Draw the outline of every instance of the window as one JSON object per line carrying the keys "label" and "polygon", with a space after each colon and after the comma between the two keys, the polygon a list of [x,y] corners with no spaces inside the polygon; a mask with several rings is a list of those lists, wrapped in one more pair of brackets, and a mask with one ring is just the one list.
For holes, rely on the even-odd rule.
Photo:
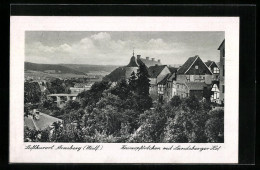
{"label": "window", "polygon": [[223,84],[222,87],[222,93],[224,93],[225,86]]}
{"label": "window", "polygon": [[212,89],[212,91],[216,91],[216,86],[214,85]]}
{"label": "window", "polygon": [[198,65],[197,66],[196,64],[195,69],[198,69]]}
{"label": "window", "polygon": [[219,99],[219,93],[218,92],[214,92],[213,100],[214,99],[216,99],[214,100]]}
{"label": "window", "polygon": [[213,68],[213,73],[216,74],[220,73],[219,72],[219,69],[216,67]]}
{"label": "window", "polygon": [[188,76],[187,78],[186,76],[187,82],[190,82],[190,77]]}

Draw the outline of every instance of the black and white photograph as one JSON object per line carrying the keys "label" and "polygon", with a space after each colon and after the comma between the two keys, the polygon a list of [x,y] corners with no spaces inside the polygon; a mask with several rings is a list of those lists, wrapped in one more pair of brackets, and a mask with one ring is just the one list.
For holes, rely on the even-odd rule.
{"label": "black and white photograph", "polygon": [[19,163],[238,163],[238,120],[239,50],[239,17],[233,17],[90,17],[81,17],[13,16],[10,21],[11,25],[10,38],[10,162]]}
{"label": "black and white photograph", "polygon": [[224,110],[225,88],[225,33],[221,31],[192,31],[159,32],[143,31],[87,31],[25,31],[24,96],[24,142],[103,143],[224,143]]}

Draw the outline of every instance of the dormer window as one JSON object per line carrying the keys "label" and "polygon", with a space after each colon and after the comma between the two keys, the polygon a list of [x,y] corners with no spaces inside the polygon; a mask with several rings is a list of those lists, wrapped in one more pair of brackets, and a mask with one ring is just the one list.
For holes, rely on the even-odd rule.
{"label": "dormer window", "polygon": [[213,72],[213,73],[218,74],[219,73],[219,69],[216,67],[214,67]]}
{"label": "dormer window", "polygon": [[198,69],[198,65],[197,66],[196,64],[195,69]]}

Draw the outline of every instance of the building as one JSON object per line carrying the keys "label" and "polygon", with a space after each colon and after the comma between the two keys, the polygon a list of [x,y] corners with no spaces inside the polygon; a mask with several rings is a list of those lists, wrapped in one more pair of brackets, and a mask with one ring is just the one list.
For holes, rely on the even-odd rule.
{"label": "building", "polygon": [[205,62],[205,63],[209,68],[213,74],[212,75],[212,81],[219,81],[219,74],[220,70],[217,64],[216,63],[216,62],[208,60],[209,61]]}
{"label": "building", "polygon": [[27,116],[29,117],[24,117],[24,126],[27,127],[32,130],[43,130],[49,127],[51,127],[54,122],[62,122],[62,120],[52,116],[42,113],[41,113],[37,111],[33,111],[32,115]]}
{"label": "building", "polygon": [[90,90],[91,85],[90,87],[79,88],[75,87],[70,87],[70,90],[71,94],[78,94],[84,91]]}
{"label": "building", "polygon": [[78,94],[84,91],[90,90],[91,86],[95,83],[92,82],[88,82],[90,83],[77,83],[73,86],[75,87],[70,87],[71,94]]}
{"label": "building", "polygon": [[134,56],[134,52],[133,51],[133,56],[131,58],[129,63],[125,68],[125,77],[127,80],[134,71],[136,75],[138,69],[141,64],[144,64],[146,67],[148,71],[148,69],[149,67],[157,65],[159,65],[157,66],[161,65],[160,60],[157,61],[153,58],[149,59],[149,57],[143,58],[141,58],[141,55],[137,55],[137,57]]}
{"label": "building", "polygon": [[221,104],[220,98],[220,94],[219,85],[220,84],[214,83],[212,86],[211,90],[212,94],[210,99],[212,103],[213,102],[216,103]]}
{"label": "building", "polygon": [[220,76],[220,71],[219,67],[216,62],[212,61],[208,61],[204,63],[209,67],[209,68],[212,72],[213,73],[212,78],[212,83],[211,92],[212,92],[211,96],[210,101],[216,103],[221,104],[220,97],[219,82],[220,84],[219,80],[220,80],[219,74]]}
{"label": "building", "polygon": [[[167,66],[168,65],[157,65],[149,67],[148,71],[149,75],[150,83],[150,87],[149,91],[150,95],[154,100],[158,99],[158,96],[162,96],[161,91],[163,85],[164,87],[164,83],[167,82],[167,79],[165,80],[166,75],[168,77],[171,72]],[[162,81],[163,80],[165,81]]]}
{"label": "building", "polygon": [[172,96],[176,95],[181,97],[182,98],[188,97],[192,95],[196,96],[199,99],[203,99],[203,97],[209,100],[210,96],[210,89],[212,82],[212,76],[213,74],[209,67],[202,61],[198,55],[189,58],[178,70],[177,69],[176,75],[172,82]]}
{"label": "building", "polygon": [[219,92],[219,97],[221,104],[224,104],[224,100],[225,86],[225,39],[224,39],[218,48],[218,49],[220,52],[220,59],[219,70],[220,68],[219,77],[219,88],[220,94]]}
{"label": "building", "polygon": [[133,72],[134,72],[136,75],[140,65],[143,64],[144,64],[148,72],[148,68],[152,66],[158,65],[162,65],[161,64],[160,58],[159,60],[155,60],[155,58],[151,58],[151,60],[149,57],[143,58],[142,59],[141,55],[137,55],[135,58],[134,51],[132,56],[129,62],[126,66],[120,67],[119,67],[114,70],[109,74],[104,77],[103,80],[107,80],[112,82],[116,82],[122,79],[126,79],[126,80],[130,78],[130,77]]}
{"label": "building", "polygon": [[173,96],[176,95],[176,89],[173,82],[176,82],[176,76],[177,68],[172,67],[168,67],[168,68],[170,71],[170,73],[166,74],[163,79],[159,82],[157,83],[158,91],[158,96],[159,102],[166,101],[166,102],[170,101]]}
{"label": "building", "polygon": [[178,69],[176,75],[177,73],[176,81],[179,82],[204,82],[207,84],[211,84],[212,82],[212,74],[213,74],[206,64],[202,61],[198,55],[191,57]]}

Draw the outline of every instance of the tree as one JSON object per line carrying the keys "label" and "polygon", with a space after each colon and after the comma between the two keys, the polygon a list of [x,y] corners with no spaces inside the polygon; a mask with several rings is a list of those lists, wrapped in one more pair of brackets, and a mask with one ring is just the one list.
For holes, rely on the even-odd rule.
{"label": "tree", "polygon": [[173,107],[177,107],[181,105],[182,101],[179,96],[173,96],[173,97],[170,101],[170,105]]}
{"label": "tree", "polygon": [[129,82],[129,86],[132,91],[136,91],[137,87],[137,77],[134,71],[133,71],[131,75],[130,74]]}
{"label": "tree", "polygon": [[65,81],[63,81],[59,79],[56,79],[54,80],[49,83],[47,83],[47,87],[48,91],[52,94],[67,93],[69,92],[67,88],[66,90],[66,86],[64,82]]}
{"label": "tree", "polygon": [[79,99],[80,97],[81,104],[83,108],[87,107],[91,108],[96,105],[96,104],[100,99],[103,95],[103,92],[111,87],[111,83],[107,81],[100,81],[102,82],[97,82],[92,85],[90,90],[86,91],[84,91],[78,94]]}
{"label": "tree", "polygon": [[41,90],[39,84],[36,82],[25,82],[24,85],[24,103],[31,103],[36,104],[34,103],[39,103],[41,99]]}
{"label": "tree", "polygon": [[138,79],[137,82],[137,91],[139,95],[145,96],[149,96],[149,91],[150,83],[148,71],[145,65],[144,64],[140,64],[137,74]]}
{"label": "tree", "polygon": [[210,118],[206,121],[205,128],[205,132],[207,136],[207,141],[210,142],[214,142],[219,143],[224,142],[224,110],[222,109],[215,109],[209,112],[209,116]]}
{"label": "tree", "polygon": [[111,88],[111,93],[115,95],[120,97],[122,99],[126,99],[128,96],[130,92],[130,87],[126,81],[127,80],[123,79],[119,81],[116,86],[112,89]]}
{"label": "tree", "polygon": [[73,110],[79,110],[81,106],[79,102],[75,100],[69,100],[65,105],[63,108],[65,111],[65,112],[69,112]]}

